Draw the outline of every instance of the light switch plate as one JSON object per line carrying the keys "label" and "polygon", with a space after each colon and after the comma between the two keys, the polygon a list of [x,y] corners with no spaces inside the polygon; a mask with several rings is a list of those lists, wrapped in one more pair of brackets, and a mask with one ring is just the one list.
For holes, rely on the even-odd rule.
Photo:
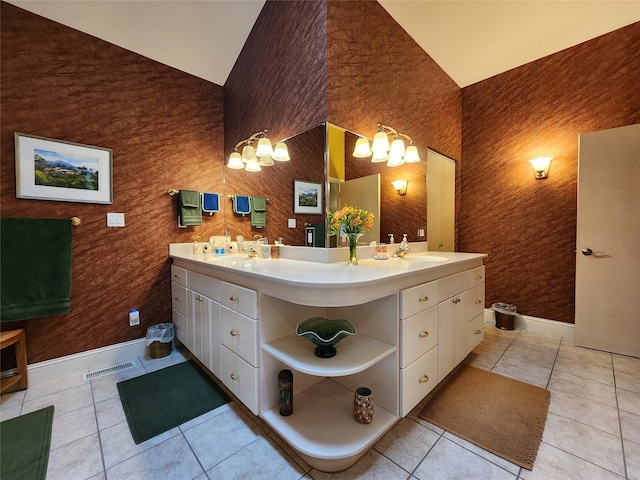
{"label": "light switch plate", "polygon": [[288,219],[288,228],[296,228],[296,219]]}
{"label": "light switch plate", "polygon": [[107,227],[124,227],[125,225],[124,213],[107,213]]}

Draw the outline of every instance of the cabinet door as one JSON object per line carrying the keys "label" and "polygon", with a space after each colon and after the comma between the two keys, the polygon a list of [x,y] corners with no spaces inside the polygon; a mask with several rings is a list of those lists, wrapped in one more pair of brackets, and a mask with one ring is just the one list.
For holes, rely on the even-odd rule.
{"label": "cabinet door", "polygon": [[189,319],[189,348],[196,358],[202,361],[202,324],[208,313],[206,298],[194,291],[188,290],[188,294],[190,301],[191,309]]}
{"label": "cabinet door", "polygon": [[222,305],[221,308],[221,343],[252,365],[258,367],[258,351],[259,353],[258,340],[257,321],[243,315]]}
{"label": "cabinet door", "polygon": [[227,388],[243,402],[254,414],[258,415],[259,385],[258,369],[254,368],[238,356],[223,346],[221,349],[221,359],[222,361],[220,378]]}
{"label": "cabinet door", "polygon": [[404,368],[438,344],[438,308],[435,306],[406,319],[401,321],[401,360],[400,367]]}
{"label": "cabinet door", "polygon": [[482,313],[477,316],[468,322],[467,327],[467,351],[470,352],[484,339],[484,314]]}
{"label": "cabinet door", "polygon": [[434,347],[406,368],[401,370],[401,383],[402,405],[401,417],[407,415],[437,384],[438,347]]}
{"label": "cabinet door", "polygon": [[467,291],[441,302],[438,306],[438,382],[442,381],[466,355],[467,337],[466,338],[467,330],[466,307],[465,302]]}
{"label": "cabinet door", "polygon": [[220,304],[210,299],[207,299],[207,317],[203,321],[201,329],[202,340],[202,363],[219,379],[221,374],[220,363]]}

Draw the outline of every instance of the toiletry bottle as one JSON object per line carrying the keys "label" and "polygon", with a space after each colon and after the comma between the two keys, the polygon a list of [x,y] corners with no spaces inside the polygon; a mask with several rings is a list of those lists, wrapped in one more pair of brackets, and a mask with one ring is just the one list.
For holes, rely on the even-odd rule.
{"label": "toiletry bottle", "polygon": [[390,237],[389,243],[391,244],[394,244],[395,243],[394,239],[394,235],[392,233],[390,234],[387,235]]}
{"label": "toiletry bottle", "polygon": [[403,234],[403,238],[400,245],[402,250],[406,250],[409,248],[409,244],[407,238],[407,234]]}

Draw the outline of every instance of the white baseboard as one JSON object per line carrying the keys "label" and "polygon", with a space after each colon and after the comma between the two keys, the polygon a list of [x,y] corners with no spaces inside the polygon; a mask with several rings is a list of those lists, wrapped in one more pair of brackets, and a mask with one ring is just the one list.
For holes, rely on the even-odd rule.
{"label": "white baseboard", "polygon": [[[515,329],[529,330],[534,332],[564,337],[572,339],[574,338],[575,325],[563,322],[530,316],[517,314],[514,323]],[[484,309],[484,319],[485,323],[489,323],[495,325],[495,316],[493,310],[489,309]]]}
{"label": "white baseboard", "polygon": [[28,365],[29,382],[38,383],[74,374],[80,374],[114,365],[144,355],[146,350],[146,338],[134,340],[74,354]]}

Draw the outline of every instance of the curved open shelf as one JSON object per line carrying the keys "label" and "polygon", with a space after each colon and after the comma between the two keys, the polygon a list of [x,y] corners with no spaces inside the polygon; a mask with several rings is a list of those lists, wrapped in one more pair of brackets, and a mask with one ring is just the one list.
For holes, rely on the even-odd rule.
{"label": "curved open shelf", "polygon": [[263,350],[292,368],[300,372],[312,375],[330,377],[351,375],[365,370],[381,360],[392,354],[397,350],[396,346],[389,344],[361,334],[357,334],[343,340],[336,345],[337,355],[331,358],[320,358],[314,355],[315,345],[308,340],[294,334],[263,345]]}
{"label": "curved open shelf", "polygon": [[294,397],[294,413],[288,417],[280,416],[278,407],[264,412],[263,419],[286,440],[294,442],[294,447],[312,467],[325,471],[339,471],[351,465],[397,421],[398,417],[376,405],[372,422],[368,424],[360,424],[354,419],[353,408],[354,392],[328,379],[317,384]]}

